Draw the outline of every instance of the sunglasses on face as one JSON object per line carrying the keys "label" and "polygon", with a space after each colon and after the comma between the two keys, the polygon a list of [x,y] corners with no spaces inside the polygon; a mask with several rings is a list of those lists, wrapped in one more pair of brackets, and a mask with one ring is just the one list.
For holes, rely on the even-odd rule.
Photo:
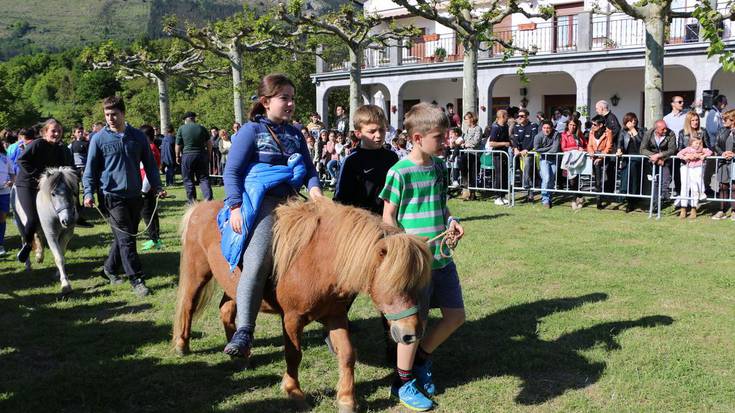
{"label": "sunglasses on face", "polygon": [[682,101],[674,101],[674,103],[679,104],[685,103]]}
{"label": "sunglasses on face", "polygon": [[518,118],[525,118],[528,116],[524,115],[518,115]]}

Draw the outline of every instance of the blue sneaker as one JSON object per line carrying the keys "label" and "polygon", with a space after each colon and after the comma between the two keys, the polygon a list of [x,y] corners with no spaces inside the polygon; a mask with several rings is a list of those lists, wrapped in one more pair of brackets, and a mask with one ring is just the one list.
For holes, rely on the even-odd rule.
{"label": "blue sneaker", "polygon": [[431,410],[434,406],[433,401],[426,396],[417,386],[415,378],[396,389],[393,385],[391,388],[391,394],[399,399],[401,404],[414,411],[426,411]]}
{"label": "blue sneaker", "polygon": [[234,333],[232,338],[224,349],[224,353],[229,355],[232,357],[241,357],[246,359],[250,356],[253,338],[252,332],[244,328],[240,328]]}
{"label": "blue sneaker", "polygon": [[416,378],[417,384],[429,397],[433,397],[436,393],[436,389],[434,384],[431,370],[432,364],[431,360],[427,360],[423,365],[416,365],[415,363],[412,372]]}

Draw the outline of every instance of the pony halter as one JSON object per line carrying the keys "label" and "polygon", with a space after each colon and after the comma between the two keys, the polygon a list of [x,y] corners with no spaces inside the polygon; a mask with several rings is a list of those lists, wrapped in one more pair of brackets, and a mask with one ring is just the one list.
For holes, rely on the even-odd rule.
{"label": "pony halter", "polygon": [[388,320],[395,321],[403,319],[418,313],[418,306],[415,305],[407,309],[397,313],[384,313],[384,317]]}

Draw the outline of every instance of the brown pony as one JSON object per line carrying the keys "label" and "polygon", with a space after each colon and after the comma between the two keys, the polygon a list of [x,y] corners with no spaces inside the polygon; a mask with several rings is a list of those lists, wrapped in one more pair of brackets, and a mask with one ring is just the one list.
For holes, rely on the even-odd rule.
{"label": "brown pony", "polygon": [[[306,202],[293,201],[277,208],[273,242],[274,274],[266,288],[260,311],[278,313],[282,316],[287,367],[281,386],[290,398],[303,402],[304,398],[298,379],[298,368],[302,356],[300,339],[305,326],[315,319],[325,325],[338,357],[340,376],[337,392],[339,411],[353,411],[357,408],[354,393],[354,371],[355,355],[347,330],[349,306],[357,293],[362,292],[369,294],[376,308],[391,319],[391,337],[398,342],[408,344],[420,339],[422,327],[416,312],[417,292],[429,282],[432,257],[424,240],[382,223],[380,218],[360,209],[340,205],[325,198]],[[235,330],[235,297],[240,271],[229,272],[228,265],[220,250],[220,235],[216,228],[216,214],[223,204],[217,200],[193,205],[182,219],[182,244],[177,304],[174,322],[173,343],[180,355],[188,352],[192,320],[201,313],[214,291],[212,276],[225,291],[220,304],[221,317],[228,341]]]}

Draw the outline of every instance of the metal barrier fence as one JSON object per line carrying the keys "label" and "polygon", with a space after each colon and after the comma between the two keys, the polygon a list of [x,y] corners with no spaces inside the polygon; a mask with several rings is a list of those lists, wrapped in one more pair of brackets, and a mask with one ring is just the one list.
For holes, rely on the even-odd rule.
{"label": "metal barrier fence", "polygon": [[516,193],[525,191],[527,194],[542,193],[542,202],[551,200],[552,194],[564,194],[582,197],[596,197],[603,201],[624,200],[629,202],[638,199],[648,201],[649,217],[660,217],[662,194],[662,182],[670,182],[670,167],[651,164],[647,156],[632,155],[599,154],[591,156],[577,152],[575,157],[572,152],[564,153],[541,154],[529,151],[526,156],[511,156],[509,152],[497,150],[492,151],[462,150],[463,159],[461,180],[466,188],[475,191],[483,191],[507,194],[510,206],[515,206]]}
{"label": "metal barrier fence", "polygon": [[692,207],[698,207],[701,202],[719,202],[723,205],[720,210],[724,212],[728,209],[726,203],[735,206],[735,184],[733,186],[735,161],[722,156],[709,156],[704,159],[701,166],[688,165],[685,161],[676,158],[668,159],[667,165],[671,170],[673,178],[668,186],[662,191],[672,193],[671,197],[677,206]]}
{"label": "metal barrier fence", "polygon": [[511,161],[509,152],[500,150],[482,151],[484,150],[462,150],[461,171],[461,181],[467,189],[475,191],[486,191],[501,194],[510,194],[512,185],[510,171]]}

